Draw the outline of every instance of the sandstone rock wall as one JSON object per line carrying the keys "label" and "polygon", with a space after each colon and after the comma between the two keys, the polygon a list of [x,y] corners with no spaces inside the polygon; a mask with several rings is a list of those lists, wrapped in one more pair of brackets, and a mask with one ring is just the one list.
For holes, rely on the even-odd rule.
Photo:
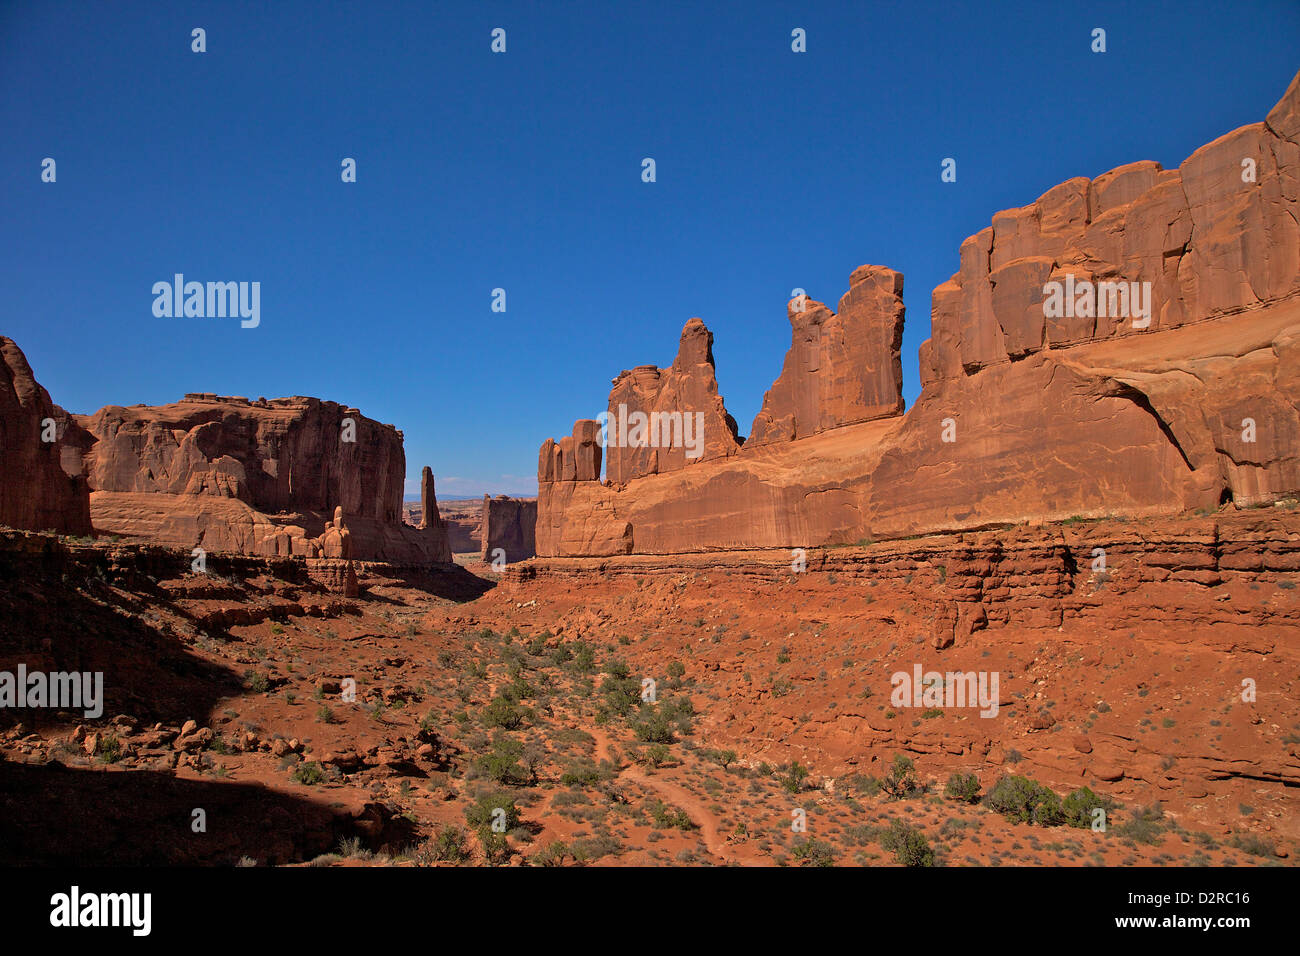
{"label": "sandstone rock wall", "polygon": [[[646,475],[674,471],[692,463],[735,455],[739,449],[736,422],[727,412],[719,394],[712,351],[713,335],[699,318],[691,318],[683,328],[676,358],[668,370],[646,365],[622,373],[613,381],[608,404],[609,422],[605,455],[607,477],[611,483],[622,484]],[[632,441],[636,441],[635,425],[623,425],[638,412],[648,417],[653,432],[646,437],[652,444],[638,445],[616,439],[625,427]],[[693,425],[686,425],[684,416],[695,416]],[[688,448],[686,438],[691,438],[693,447]],[[666,422],[655,429],[654,422]],[[687,435],[686,428],[696,429]]]}
{"label": "sandstone rock wall", "polygon": [[[66,534],[85,535],[92,533],[88,487],[82,472],[79,429],[68,413],[52,402],[47,391],[37,382],[23,352],[12,339],[0,336],[0,517],[0,525],[38,531],[51,530]],[[56,441],[48,442],[42,439],[52,434]],[[51,434],[46,423],[53,421]]]}
{"label": "sandstone rock wall", "polygon": [[[959,273],[933,292],[932,337],[919,349],[923,389],[916,404],[900,417],[898,346],[902,329],[901,276],[880,266],[856,269],[836,315],[815,301],[789,311],[794,331],[791,353],[739,451],[669,472],[636,467],[631,480],[603,482],[569,464],[578,438],[544,444],[539,465],[538,554],[601,556],[824,545],[1085,516],[1166,514],[1195,509],[1269,504],[1300,490],[1300,73],[1265,122],[1241,128],[1199,149],[1174,171],[1146,161],[1060,184],[1030,206],[994,215],[993,225],[961,244]],[[1046,305],[1052,283],[1093,293],[1059,315]],[[1122,282],[1139,297],[1100,306],[1097,284]]]}
{"label": "sandstone rock wall", "polygon": [[536,555],[535,530],[537,515],[537,501],[503,496],[492,497],[485,494],[483,501],[482,561],[489,562],[497,558],[498,549],[502,552],[507,563],[525,560]]}
{"label": "sandstone rock wall", "polygon": [[[84,455],[90,483],[92,515],[99,531],[180,547],[259,554],[380,560],[408,564],[451,561],[446,532],[438,517],[431,471],[425,469],[421,528],[411,528],[400,520],[405,462],[401,431],[367,418],[357,410],[307,397],[252,401],[197,392],[167,406],[109,406],[90,416],[76,416],[84,431]],[[343,554],[339,538],[347,531],[350,555]]]}
{"label": "sandstone rock wall", "polygon": [[991,226],[962,243],[959,272],[933,293],[932,338],[920,349],[923,386],[1036,352],[1117,337],[1149,334],[1122,316],[1044,317],[1044,284],[1067,277],[1097,282],[1110,280],[1151,284],[1151,331],[1168,329],[1266,305],[1300,292],[1300,92],[1295,79],[1264,122],[1242,127],[1198,149],[1174,171],[1147,160],[1122,166],[1091,180],[1080,176],[1055,187],[1028,206],[995,214]]}
{"label": "sandstone rock wall", "polygon": [[349,516],[392,522],[399,520],[405,461],[401,432],[363,416],[358,410],[308,397],[260,400],[197,393],[166,406],[110,406],[78,419],[95,440],[85,456],[92,489],[109,492],[154,492],[234,498],[268,514],[299,511],[328,512],[340,505]]}
{"label": "sandstone rock wall", "polygon": [[794,334],[781,374],[766,395],[746,441],[746,448],[811,436],[832,428],[903,413],[901,351],[904,315],[902,275],[886,267],[862,266],[851,274],[849,291],[840,299],[837,314],[812,299],[792,300],[787,307]]}

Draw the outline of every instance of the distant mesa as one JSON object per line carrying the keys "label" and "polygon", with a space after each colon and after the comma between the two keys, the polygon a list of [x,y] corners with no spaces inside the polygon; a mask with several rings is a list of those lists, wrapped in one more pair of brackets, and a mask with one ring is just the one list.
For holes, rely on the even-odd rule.
{"label": "distant mesa", "polygon": [[[427,503],[428,525],[413,529],[400,520],[405,463],[401,432],[337,403],[301,396],[252,402],[245,398],[193,393],[167,406],[104,407],[93,415],[76,417],[86,437],[83,453],[90,485],[92,518],[101,532],[175,546],[257,554],[314,556],[340,548],[334,517],[345,514],[353,558],[403,564],[450,562],[450,553],[434,500]],[[425,487],[433,494],[431,472]]]}
{"label": "distant mesa", "polygon": [[401,521],[405,461],[401,431],[365,417],[356,409],[304,396],[268,400],[190,392],[182,401],[164,406],[108,406],[91,415],[70,415],[57,407],[37,383],[20,349],[10,339],[0,339],[6,371],[0,382],[0,417],[4,439],[0,462],[0,525],[80,535],[98,533],[182,549],[337,560],[347,566],[353,559],[422,566],[450,563],[451,553],[437,507],[431,470],[425,467],[421,526],[411,527]]}

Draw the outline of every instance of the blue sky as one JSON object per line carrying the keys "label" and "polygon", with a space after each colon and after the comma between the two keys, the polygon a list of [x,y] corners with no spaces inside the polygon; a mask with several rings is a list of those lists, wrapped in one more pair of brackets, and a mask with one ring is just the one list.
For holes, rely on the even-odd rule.
{"label": "blue sky", "polygon": [[[58,404],[79,413],[110,404],[164,404],[189,391],[272,397],[305,393],[350,404],[405,431],[409,490],[417,492],[420,466],[432,465],[441,497],[534,492],[537,446],[605,408],[610,380],[626,367],[671,363],[682,324],[698,314],[713,331],[721,392],[745,434],[790,345],[785,303],[796,286],[833,306],[858,264],[886,264],[906,274],[905,398],[918,395],[916,348],[929,334],[930,292],[957,269],[959,242],[988,224],[995,211],[1028,203],[1056,183],[1144,158],[1175,166],[1200,144],[1266,115],[1300,64],[1300,4],[1295,2],[1043,3],[671,3],[77,3],[0,1],[0,275],[5,293],[0,331],[16,339]],[[237,319],[155,318],[151,286],[179,272],[194,280],[261,282],[261,326],[242,330]],[[1090,52],[1092,28],[1107,29],[1107,53]],[[340,182],[342,158],[357,159],[357,183]],[[57,160],[57,183],[40,182],[42,158]],[[504,56],[489,51],[493,27],[507,30]],[[943,158],[957,159],[957,183],[940,182]],[[191,53],[192,28],[207,30],[207,53]],[[641,182],[642,158],[656,159],[657,183]],[[790,51],[793,28],[807,31],[807,53]],[[505,288],[507,312],[491,312],[492,289]]]}

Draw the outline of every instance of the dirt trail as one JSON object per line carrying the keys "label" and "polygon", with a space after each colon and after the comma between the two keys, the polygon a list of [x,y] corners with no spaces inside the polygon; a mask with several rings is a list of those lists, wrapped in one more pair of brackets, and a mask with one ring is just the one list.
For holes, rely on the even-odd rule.
{"label": "dirt trail", "polygon": [[[728,863],[756,866],[772,865],[771,860],[742,845],[729,844],[721,834],[717,818],[701,799],[681,785],[649,774],[641,766],[630,762],[618,770],[618,778],[632,780],[647,789],[654,791],[667,801],[680,808],[700,827],[701,835],[708,851]],[[606,753],[612,741],[603,729],[591,728],[596,748],[596,759],[600,760]]]}

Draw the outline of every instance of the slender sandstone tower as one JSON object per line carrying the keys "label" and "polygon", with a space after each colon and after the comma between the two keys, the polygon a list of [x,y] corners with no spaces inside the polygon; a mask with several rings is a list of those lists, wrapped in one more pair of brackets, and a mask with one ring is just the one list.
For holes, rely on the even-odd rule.
{"label": "slender sandstone tower", "polygon": [[421,487],[421,516],[420,529],[426,529],[438,527],[442,524],[437,506],[434,478],[431,468],[427,465],[422,468]]}

